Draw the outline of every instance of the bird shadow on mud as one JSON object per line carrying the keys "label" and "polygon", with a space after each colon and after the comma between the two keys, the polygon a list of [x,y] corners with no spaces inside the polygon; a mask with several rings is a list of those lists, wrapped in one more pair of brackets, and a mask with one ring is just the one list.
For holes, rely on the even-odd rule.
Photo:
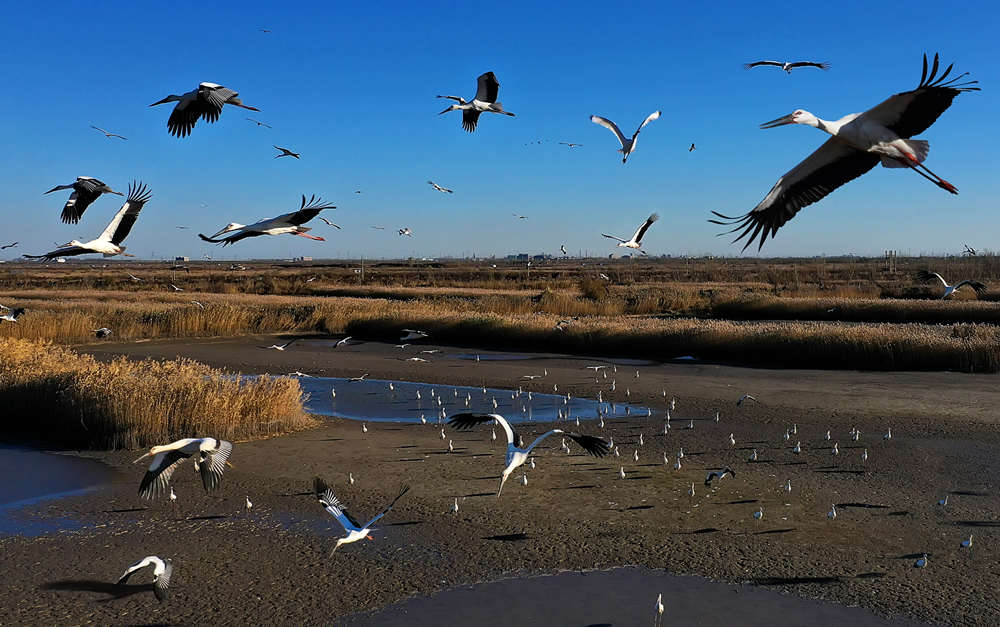
{"label": "bird shadow on mud", "polygon": [[109,595],[109,598],[97,599],[98,602],[105,602],[143,593],[153,592],[153,583],[127,586],[111,582],[95,580],[59,580],[43,584],[39,589],[46,590],[90,592]]}
{"label": "bird shadow on mud", "polygon": [[757,585],[793,585],[816,584],[825,584],[842,583],[845,579],[835,576],[813,576],[811,577],[762,577],[750,579],[750,583]]}
{"label": "bird shadow on mud", "polygon": [[520,533],[505,534],[483,537],[482,540],[489,540],[505,542],[517,542],[532,539],[529,535],[523,532],[518,532]]}
{"label": "bird shadow on mud", "polygon": [[136,512],[145,511],[150,508],[144,507],[137,507],[133,508],[128,508],[118,509],[104,510],[104,513],[132,513]]}

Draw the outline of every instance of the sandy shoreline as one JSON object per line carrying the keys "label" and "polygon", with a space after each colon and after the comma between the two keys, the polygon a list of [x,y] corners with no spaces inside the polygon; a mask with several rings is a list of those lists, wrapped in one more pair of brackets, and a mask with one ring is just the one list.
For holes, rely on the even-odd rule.
{"label": "sandy shoreline", "polygon": [[[143,469],[131,465],[131,450],[96,455],[119,471],[105,490],[38,505],[39,516],[71,516],[90,525],[81,530],[32,538],[0,537],[6,586],[0,589],[0,624],[199,622],[328,624],[343,616],[377,609],[409,596],[516,574],[637,565],[734,582],[763,583],[781,591],[868,608],[883,616],[908,616],[929,622],[988,625],[1000,621],[996,591],[1000,501],[996,488],[1000,439],[990,411],[1000,399],[992,377],[951,373],[874,373],[744,369],[711,365],[663,364],[618,368],[618,388],[629,387],[632,402],[663,408],[662,389],[680,398],[669,435],[663,436],[661,417],[609,421],[602,435],[611,435],[622,450],[622,459],[593,460],[576,450],[567,457],[553,440],[539,455],[528,486],[510,485],[499,503],[494,495],[503,454],[489,445],[489,429],[451,434],[457,452],[448,454],[435,426],[372,424],[364,435],[356,422],[333,419],[317,429],[260,442],[238,444],[220,491],[206,496],[187,466],[174,476],[180,506],[141,502],[134,494]],[[469,362],[448,356],[471,351],[444,347],[425,364],[400,361],[401,351],[385,344],[359,344],[346,351],[304,341],[283,353],[259,349],[273,338],[89,346],[83,349],[98,356],[184,356],[247,373],[300,371],[329,377],[370,373],[371,377],[550,391],[553,383],[575,395],[595,396],[597,388],[583,358],[534,355],[530,360]],[[414,485],[373,541],[352,545],[327,558],[338,528],[308,493],[313,474],[324,475],[361,517],[379,507],[402,481]],[[177,569],[173,600],[161,605],[145,590],[119,598],[111,583],[129,562],[151,553],[173,555]],[[710,492],[702,485],[705,469],[732,464],[739,474]],[[779,435],[795,422],[805,452],[797,457]],[[663,466],[662,455],[683,447],[687,456],[680,472]],[[749,391],[765,403],[737,412],[734,400]],[[842,452],[834,457],[822,435],[831,428]],[[928,569],[913,569],[914,555],[926,552],[932,557]],[[977,538],[973,554],[957,547],[970,531]],[[544,368],[549,376],[526,385],[519,378]],[[860,442],[852,442],[846,431],[854,425],[863,431]],[[241,512],[245,494],[256,503],[251,514]],[[750,513],[763,505],[765,518],[755,525]],[[836,521],[825,517],[833,502],[841,506]],[[747,464],[750,448],[758,448],[761,462]],[[461,503],[458,517],[446,512],[455,497]],[[880,436],[890,424],[895,438],[886,444]],[[788,478],[794,486],[790,495],[778,489]],[[858,457],[865,446],[871,457],[866,465]],[[686,495],[691,482],[696,482],[696,498]],[[731,431],[739,442],[733,448],[726,441]],[[950,492],[948,508],[935,503]],[[695,429],[679,429],[694,418]],[[348,471],[359,481],[347,486]],[[721,410],[720,424],[709,418]]]}

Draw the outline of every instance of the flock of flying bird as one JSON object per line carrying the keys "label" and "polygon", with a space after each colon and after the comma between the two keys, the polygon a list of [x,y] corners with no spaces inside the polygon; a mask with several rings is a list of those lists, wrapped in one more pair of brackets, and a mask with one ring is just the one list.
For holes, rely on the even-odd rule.
{"label": "flock of flying bird", "polygon": [[[924,166],[929,150],[928,141],[912,138],[930,127],[960,93],[980,90],[964,73],[951,77],[952,64],[939,73],[939,57],[935,54],[931,66],[924,54],[922,76],[915,89],[896,94],[863,113],[853,113],[835,120],[823,120],[801,109],[761,125],[761,129],[801,123],[828,133],[831,137],[804,160],[779,178],[765,198],[746,214],[730,216],[714,211],[712,223],[734,227],[727,233],[737,233],[734,243],[745,239],[744,250],[756,241],[759,248],[799,211],[880,164],[887,168],[908,168],[952,194],[957,194],[957,188]],[[218,84],[205,82],[187,93],[170,95],[149,106],[175,103],[167,121],[167,131],[180,139],[191,134],[199,120],[214,124],[227,105],[260,111],[240,100],[238,92]],[[108,256],[126,254],[122,244],[150,195],[144,184],[133,182],[126,202],[99,238],[86,242],[74,240],[44,255],[24,255],[30,258],[55,258],[92,253]],[[323,241],[322,237],[306,235],[310,228],[303,226],[322,211],[336,207],[313,196],[307,204],[304,194],[299,210],[250,224],[231,223],[211,237],[200,235],[203,241],[227,245],[254,236],[292,234]],[[471,101],[452,95],[436,96],[456,102],[441,112],[462,111],[462,128],[474,133],[484,112],[514,117],[498,100],[500,84],[491,70],[477,77],[477,91]],[[103,194],[123,195],[96,178],[81,176],[73,183],[48,190],[74,189],[62,212],[63,222],[77,224],[87,207]],[[635,150],[640,131],[661,116],[661,110],[648,115],[629,138],[609,118],[593,115],[589,120],[612,131],[619,142],[623,165]],[[793,69],[811,67],[828,70],[829,64],[816,62],[784,62],[764,60],[746,64],[746,68],[774,66],[790,74]],[[641,251],[641,237],[651,224],[652,216],[629,241],[605,234],[622,246]],[[280,157],[300,158],[300,154],[276,145]],[[428,180],[433,189],[450,195],[454,191]],[[92,125],[108,138],[127,138]],[[246,118],[258,126],[271,127],[255,118]],[[406,226],[398,234],[412,236],[412,231]],[[573,149],[581,144],[559,142]]]}

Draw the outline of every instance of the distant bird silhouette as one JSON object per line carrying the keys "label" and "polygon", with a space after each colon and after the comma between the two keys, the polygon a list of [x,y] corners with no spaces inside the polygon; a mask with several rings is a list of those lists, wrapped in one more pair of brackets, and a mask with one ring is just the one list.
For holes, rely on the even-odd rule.
{"label": "distant bird silhouette", "polygon": [[99,131],[104,134],[108,138],[116,137],[123,140],[127,140],[127,138],[119,134],[113,133],[106,130],[97,126],[91,125],[91,128]]}
{"label": "distant bird silhouette", "polygon": [[263,122],[255,119],[253,118],[248,117],[245,119],[254,123],[258,126],[262,126],[267,128],[271,128],[273,127],[268,124]]}
{"label": "distant bird silhouette", "polygon": [[825,62],[783,62],[766,60],[743,64],[745,69],[750,69],[761,66],[771,66],[778,67],[790,74],[793,69],[801,67],[815,67],[824,70],[828,70],[830,66]]}
{"label": "distant bird silhouette", "polygon": [[274,148],[282,152],[282,154],[277,155],[273,158],[279,158],[289,156],[299,159],[300,157],[300,153],[296,153],[286,148],[281,147],[274,145]]}

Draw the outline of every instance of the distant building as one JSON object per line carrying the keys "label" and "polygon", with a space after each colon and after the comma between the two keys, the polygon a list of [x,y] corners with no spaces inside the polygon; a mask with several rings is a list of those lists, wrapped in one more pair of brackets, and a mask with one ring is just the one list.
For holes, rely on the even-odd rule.
{"label": "distant building", "polygon": [[190,260],[188,256],[176,256],[175,258],[175,262],[187,262]]}
{"label": "distant building", "polygon": [[309,256],[301,256],[303,257],[298,257],[293,259],[293,261],[300,262],[309,262],[313,261],[313,257]]}

